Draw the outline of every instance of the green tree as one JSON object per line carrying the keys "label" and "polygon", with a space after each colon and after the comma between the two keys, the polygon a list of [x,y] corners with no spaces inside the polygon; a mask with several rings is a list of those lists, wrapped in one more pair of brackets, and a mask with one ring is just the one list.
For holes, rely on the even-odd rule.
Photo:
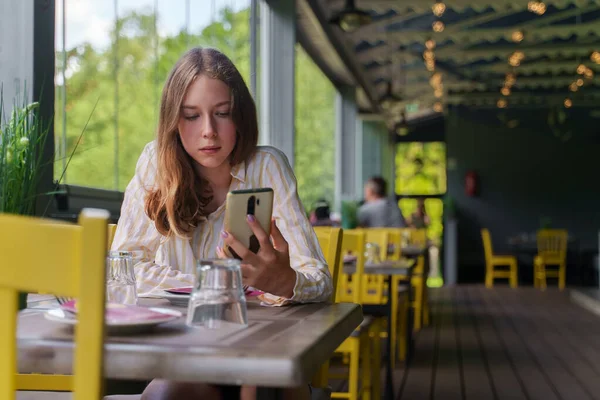
{"label": "green tree", "polygon": [[[82,130],[91,114],[91,120],[67,170],[67,183],[123,191],[133,175],[136,162],[145,144],[154,139],[161,91],[166,77],[177,60],[190,46],[209,46],[223,50],[233,61],[248,84],[250,75],[249,10],[233,12],[225,7],[218,19],[198,32],[180,32],[171,36],[157,36],[155,25],[160,18],[150,10],[138,10],[120,17],[107,35],[112,38],[110,46],[101,49],[95,48],[87,42],[67,51],[66,104],[63,110],[64,84],[57,85],[55,129],[58,149],[61,143],[63,130],[62,112],[66,110],[66,155],[72,154]],[[307,207],[319,197],[333,198],[334,149],[334,87],[302,50],[298,47],[296,87],[296,171],[300,196]],[[62,161],[59,154],[55,166],[55,179],[59,178],[62,171]],[[57,72],[62,70],[62,53],[57,55]]]}

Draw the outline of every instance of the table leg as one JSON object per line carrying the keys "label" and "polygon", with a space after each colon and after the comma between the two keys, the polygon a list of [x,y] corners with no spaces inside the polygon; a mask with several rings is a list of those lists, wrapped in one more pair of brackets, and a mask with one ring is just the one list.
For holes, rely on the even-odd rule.
{"label": "table leg", "polygon": [[387,282],[388,282],[387,319],[387,331],[386,346],[388,354],[385,358],[386,362],[386,374],[384,396],[385,400],[393,400],[394,396],[393,376],[392,365],[392,359],[395,355],[390,353],[392,337],[391,332],[392,311],[391,302],[393,286],[392,282],[393,282],[392,276],[388,276]]}

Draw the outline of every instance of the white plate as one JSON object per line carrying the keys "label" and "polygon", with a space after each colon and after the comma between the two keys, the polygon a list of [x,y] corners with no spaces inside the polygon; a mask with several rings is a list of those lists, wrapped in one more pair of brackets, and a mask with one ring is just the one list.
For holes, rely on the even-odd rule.
{"label": "white plate", "polygon": [[188,307],[189,300],[192,295],[179,294],[175,294],[169,293],[165,291],[159,291],[161,292],[156,292],[150,297],[156,298],[160,298],[168,300],[170,304],[176,307]]}
{"label": "white plate", "polygon": [[[157,325],[175,320],[183,316],[180,311],[164,308],[151,307],[150,310],[163,314],[165,317],[144,321],[137,321],[133,322],[121,321],[116,323],[112,322],[106,324],[107,334],[118,335],[138,333],[148,331]],[[78,322],[75,314],[65,311],[59,308],[55,308],[44,313],[44,317],[49,320],[71,326],[75,326]]]}

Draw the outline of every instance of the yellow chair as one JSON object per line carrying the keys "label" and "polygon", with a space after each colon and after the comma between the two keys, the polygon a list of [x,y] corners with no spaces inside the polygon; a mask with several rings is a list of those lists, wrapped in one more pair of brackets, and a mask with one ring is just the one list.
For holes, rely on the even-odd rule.
{"label": "yellow chair", "polygon": [[[322,251],[328,266],[332,279],[333,284],[332,301],[334,304],[336,301],[340,273],[339,271],[342,263],[341,256],[341,249],[343,232],[341,228],[333,227],[315,227],[314,229]],[[329,361],[322,365],[317,373],[313,378],[311,383],[313,387],[324,388],[328,386],[329,368]]]}
{"label": "yellow chair", "polygon": [[[18,390],[37,391],[56,391],[69,392],[73,390],[73,379],[72,375],[48,374],[17,374],[17,381],[16,385]],[[108,224],[107,235],[107,250],[109,252],[116,232],[117,224]]]}
{"label": "yellow chair", "polygon": [[0,358],[0,399],[14,399],[17,386],[16,337],[17,291],[46,292],[78,299],[79,321],[75,335],[75,345],[73,387],[75,400],[90,400],[103,398],[103,344],[104,334],[105,264],[108,212],[104,210],[84,209],[79,218],[79,225],[52,223],[47,220],[11,215],[0,215],[0,252],[3,256],[4,265],[13,267],[0,268],[0,307],[7,318],[0,326],[0,352],[5,355]]}
{"label": "yellow chair", "polygon": [[[422,325],[429,326],[429,307],[428,296],[427,279],[425,267],[425,256],[418,256],[416,262],[411,280],[413,295],[413,301],[411,302],[414,312],[414,318],[413,327],[414,331],[419,331]],[[409,229],[409,243],[414,246],[427,247],[427,242],[426,229]]]}
{"label": "yellow chair", "polygon": [[[481,234],[484,248],[486,267],[485,286],[489,288],[493,287],[493,282],[495,278],[509,278],[511,288],[516,288],[518,284],[517,273],[518,269],[517,264],[517,260],[515,256],[507,255],[496,255],[493,253],[491,237],[488,229],[481,229]],[[496,270],[496,266],[508,266],[509,270]]]}
{"label": "yellow chair", "polygon": [[[408,318],[408,309],[413,305],[409,298],[407,299],[400,304],[399,297],[395,299],[398,304],[393,304],[392,307],[398,310],[398,321],[396,330],[397,341],[396,345],[398,349],[398,359],[402,361],[406,359],[407,351],[407,347],[406,326]],[[392,252],[388,252],[388,260],[398,261],[402,260],[402,256],[401,251],[405,234],[408,229],[404,228],[384,228],[388,233],[389,244],[393,248]],[[399,293],[406,288],[405,287],[400,284],[407,281],[406,277],[398,276],[393,276],[392,288]]]}
{"label": "yellow chair", "polygon": [[[541,230],[537,232],[537,241],[538,253],[534,260],[534,287],[540,287],[545,290],[547,284],[546,281],[547,277],[557,277],[559,282],[558,285],[560,290],[564,290],[566,278],[566,262],[568,235],[567,230],[551,230]],[[548,271],[546,268],[547,265],[554,265],[558,266],[558,270],[552,270]]]}
{"label": "yellow chair", "polygon": [[[379,333],[381,329],[378,318],[365,317],[362,324],[336,349],[336,353],[342,353],[349,363],[348,382],[348,392],[333,392],[330,398],[344,398],[354,400],[359,399],[380,398],[380,389],[379,376],[381,357]],[[351,291],[343,293],[338,292],[338,300],[343,301],[348,301],[358,304],[364,304],[365,291],[361,287],[365,280],[364,269],[365,257],[364,253],[365,243],[365,232],[361,230],[346,230],[343,235],[342,242],[342,254],[351,253],[356,256],[356,269],[349,284]],[[330,375],[331,378],[346,378],[346,375]]]}
{"label": "yellow chair", "polygon": [[[406,322],[406,318],[408,310],[406,302],[400,309],[399,294],[399,283],[403,277],[395,276],[392,280],[391,317],[391,345],[389,350],[391,355],[394,355],[391,360],[393,369],[395,367],[396,357],[396,347],[398,342],[402,344],[398,347],[400,360],[404,360],[406,355],[406,340],[405,331],[403,327]],[[363,304],[376,304],[374,305],[386,304],[388,300],[386,292],[385,276],[366,274],[363,283]],[[388,248],[391,243],[390,239],[394,237],[390,228],[369,228],[364,230],[366,234],[366,241],[370,243],[374,243],[379,246],[380,254],[380,258],[383,262],[391,258],[388,255]],[[381,322],[381,337],[387,337],[387,330],[385,324]],[[396,248],[400,247],[395,245],[394,251],[397,252]],[[401,332],[400,336],[397,332]]]}

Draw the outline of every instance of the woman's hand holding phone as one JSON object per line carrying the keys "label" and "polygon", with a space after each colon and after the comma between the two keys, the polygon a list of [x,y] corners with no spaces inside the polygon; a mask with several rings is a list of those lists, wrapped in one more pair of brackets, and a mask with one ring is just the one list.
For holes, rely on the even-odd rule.
{"label": "woman's hand holding phone", "polygon": [[[293,292],[296,281],[296,272],[290,265],[288,244],[277,227],[275,219],[271,219],[271,233],[270,237],[252,215],[248,215],[246,219],[249,226],[259,242],[260,248],[258,252],[254,253],[226,230],[221,233],[225,246],[231,247],[242,260],[241,270],[244,284],[278,296],[289,298],[293,297]],[[219,256],[225,255],[222,249],[218,249]]]}

